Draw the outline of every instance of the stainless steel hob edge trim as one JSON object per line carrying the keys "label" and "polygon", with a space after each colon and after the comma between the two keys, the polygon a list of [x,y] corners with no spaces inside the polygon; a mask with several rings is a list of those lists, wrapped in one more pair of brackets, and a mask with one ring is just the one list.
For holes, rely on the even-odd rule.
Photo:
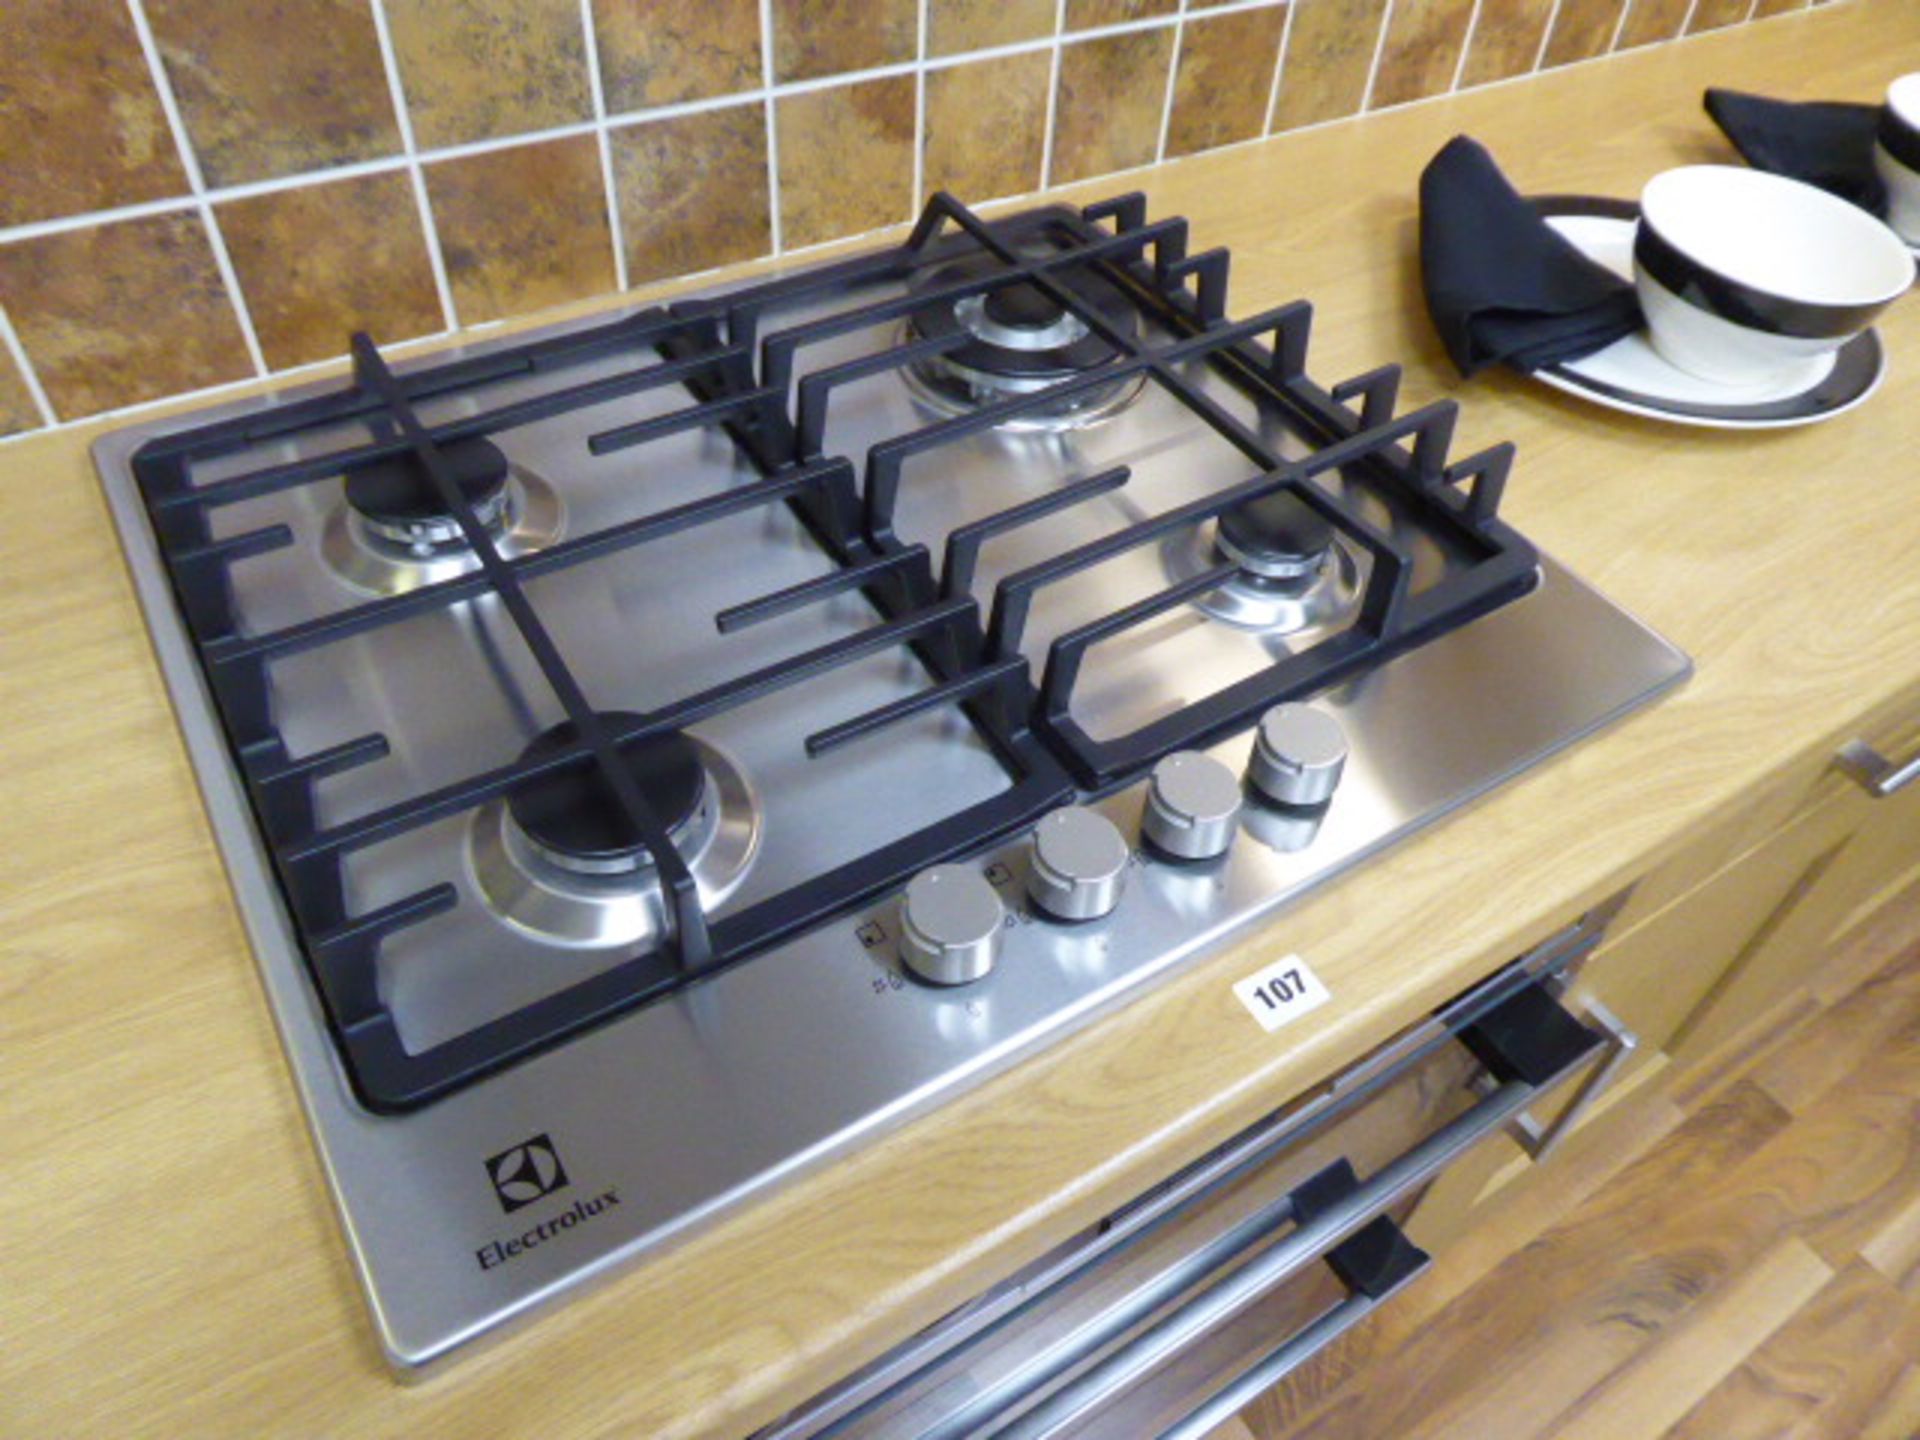
{"label": "stainless steel hob edge trim", "polygon": [[223,405],[217,410],[114,432],[95,441],[92,451],[128,562],[128,569],[222,863],[252,952],[252,968],[264,989],[308,1131],[326,1177],[329,1201],[353,1252],[355,1274],[373,1312],[388,1360],[398,1370],[403,1362],[385,1342],[389,1330],[378,1297],[366,1280],[368,1263],[346,1206],[330,1148],[317,1121],[318,1096],[309,1077],[329,1073],[340,1087],[347,1083],[328,1041],[328,1024],[313,986],[300,984],[299,974],[264,962],[270,952],[299,955],[299,947],[217,716],[214,701],[179,615],[130,464],[133,453],[154,438],[220,418],[272,408],[264,402],[294,400],[327,388],[324,382]]}

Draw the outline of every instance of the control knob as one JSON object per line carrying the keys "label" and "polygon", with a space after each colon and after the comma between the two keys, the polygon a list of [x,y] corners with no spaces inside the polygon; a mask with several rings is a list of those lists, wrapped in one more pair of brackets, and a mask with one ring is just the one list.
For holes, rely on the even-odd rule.
{"label": "control knob", "polygon": [[959,864],[939,864],[922,871],[908,884],[900,910],[902,961],[920,978],[939,985],[961,985],[985,978],[998,958],[1006,910],[994,888],[978,870]]}
{"label": "control knob", "polygon": [[1233,841],[1243,799],[1240,783],[1230,768],[1215,758],[1197,751],[1180,751],[1165,757],[1155,765],[1151,774],[1143,818],[1143,834],[1156,847],[1172,857],[1191,860],[1209,859],[1225,853]]}
{"label": "control knob", "polygon": [[1300,807],[1318,806],[1331,798],[1340,780],[1349,749],[1345,734],[1337,719],[1306,704],[1281,704],[1266,711],[1258,725],[1247,774],[1248,782],[1264,797],[1278,804]]}
{"label": "control knob", "polygon": [[1035,829],[1027,887],[1032,902],[1047,914],[1061,920],[1083,921],[1103,917],[1115,908],[1122,892],[1130,851],[1118,828],[1098,811],[1071,805],[1044,816]]}

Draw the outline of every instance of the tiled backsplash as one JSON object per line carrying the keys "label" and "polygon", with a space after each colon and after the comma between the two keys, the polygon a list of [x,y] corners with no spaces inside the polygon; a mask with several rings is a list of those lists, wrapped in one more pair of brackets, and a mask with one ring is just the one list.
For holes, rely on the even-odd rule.
{"label": "tiled backsplash", "polygon": [[7,0],[0,20],[0,435],[328,360],[357,327],[393,343],[901,222],[937,187],[976,202],[1081,179],[1793,9],[1817,0],[791,0]]}

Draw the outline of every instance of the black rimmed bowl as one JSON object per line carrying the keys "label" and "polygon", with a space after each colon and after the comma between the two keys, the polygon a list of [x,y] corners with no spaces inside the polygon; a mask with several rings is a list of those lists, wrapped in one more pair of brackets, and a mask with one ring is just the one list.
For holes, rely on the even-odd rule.
{"label": "black rimmed bowl", "polygon": [[1920,246],[1920,74],[1910,74],[1895,80],[1889,88],[1879,121],[1874,154],[1875,169],[1887,192],[1889,224],[1911,245]]}
{"label": "black rimmed bowl", "polygon": [[1874,216],[1811,185],[1742,166],[1688,166],[1657,174],[1644,189],[1634,249],[1635,282],[1653,346],[1669,363],[1702,379],[1740,385],[1766,382],[1813,356],[1833,351],[1861,332],[1915,281],[1915,257],[1895,232]]}

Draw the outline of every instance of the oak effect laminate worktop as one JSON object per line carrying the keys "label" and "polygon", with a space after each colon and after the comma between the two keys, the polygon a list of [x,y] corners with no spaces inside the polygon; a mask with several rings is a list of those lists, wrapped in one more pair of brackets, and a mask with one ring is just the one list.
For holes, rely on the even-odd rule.
{"label": "oak effect laminate worktop", "polygon": [[[1592,409],[1501,372],[1462,387],[1448,369],[1418,302],[1413,195],[1420,165],[1452,133],[1475,133],[1526,190],[1631,195],[1658,168],[1729,155],[1698,107],[1708,82],[1802,97],[1876,98],[1888,77],[1920,66],[1920,9],[1907,0],[1852,2],[1155,169],[1133,178],[1157,215],[1187,214],[1198,246],[1231,246],[1235,315],[1306,295],[1317,305],[1311,369],[1325,383],[1394,359],[1408,364],[1405,406],[1453,393],[1464,399],[1460,454],[1508,437],[1521,449],[1504,511],[1524,533],[1691,652],[1699,671],[1686,688],[1294,907],[1260,934],[952,1105],[411,1387],[395,1383],[380,1359],[86,453],[93,429],[0,446],[0,744],[0,1136],[0,1432],[12,1435],[735,1435],[768,1418],[1380,1040],[1638,871],[1920,676],[1920,299],[1899,303],[1881,326],[1893,360],[1886,388],[1862,411],[1801,431],[1731,434],[1669,428]],[[1335,998],[1313,1016],[1271,1037],[1251,1023],[1227,987],[1277,944],[1308,954]],[[1066,193],[1080,200],[1126,188],[1126,180]]]}

